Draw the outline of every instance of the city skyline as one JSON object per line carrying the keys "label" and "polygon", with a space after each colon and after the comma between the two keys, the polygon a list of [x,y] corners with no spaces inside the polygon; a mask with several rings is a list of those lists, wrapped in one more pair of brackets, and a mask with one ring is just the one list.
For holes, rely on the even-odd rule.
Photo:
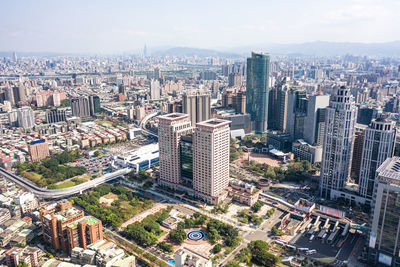
{"label": "city skyline", "polygon": [[1,5],[7,10],[0,20],[2,27],[0,32],[3,39],[0,45],[0,51],[35,52],[92,53],[108,53],[137,52],[142,50],[145,44],[150,48],[173,46],[196,47],[228,51],[236,47],[247,46],[260,47],[264,44],[278,44],[301,43],[317,41],[377,43],[394,41],[400,33],[400,29],[396,26],[400,20],[395,12],[400,3],[395,1],[381,1],[377,0],[327,1],[322,2],[312,0],[308,1],[289,1],[290,9],[287,2],[283,3],[256,1],[242,3],[237,1],[197,2],[168,1],[168,3],[158,1],[136,2],[120,1],[113,3],[105,1],[65,2],[39,1],[31,2],[27,1],[15,2],[7,1]]}

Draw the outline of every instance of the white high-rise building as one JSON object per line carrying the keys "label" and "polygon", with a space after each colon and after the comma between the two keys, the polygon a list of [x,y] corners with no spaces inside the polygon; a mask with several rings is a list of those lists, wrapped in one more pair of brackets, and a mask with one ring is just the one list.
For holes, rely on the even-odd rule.
{"label": "white high-rise building", "polygon": [[176,190],[181,181],[180,150],[180,145],[181,137],[192,132],[192,128],[188,114],[172,113],[162,116],[158,116],[159,122],[158,134],[160,159],[159,162],[160,169],[159,184]]}
{"label": "white high-rise building", "polygon": [[150,83],[150,96],[152,100],[156,100],[160,99],[161,95],[161,89],[159,81],[155,79],[152,79]]}
{"label": "white high-rise building", "polygon": [[193,139],[193,189],[197,192],[199,197],[210,203],[217,204],[219,201],[224,199],[224,194],[229,182],[229,158],[230,136],[230,121],[219,119],[211,119],[196,124]]}
{"label": "white high-rise building", "polygon": [[376,177],[377,176],[376,171],[381,164],[388,158],[392,158],[394,151],[394,146],[396,135],[395,122],[388,119],[379,118],[372,121],[369,127],[365,131],[360,173],[359,180],[359,194],[364,197],[371,199],[373,195],[373,191]]}
{"label": "white high-rise building", "polygon": [[25,106],[20,108],[19,108],[17,112],[18,112],[18,126],[24,128],[24,129],[31,128],[34,126],[34,121],[33,112],[31,108],[32,107]]}
{"label": "white high-rise building", "polygon": [[342,87],[338,90],[336,95],[332,96],[329,107],[326,108],[325,129],[323,147],[323,156],[321,165],[320,188],[320,193],[323,198],[331,199],[331,190],[339,190],[343,189],[350,174],[355,128],[357,113],[357,109],[355,105],[354,99],[349,90],[344,87]]}
{"label": "white high-rise building", "polygon": [[304,140],[313,145],[322,145],[322,142],[318,141],[324,138],[320,138],[321,133],[323,136],[323,127],[324,123],[323,119],[325,114],[325,109],[329,104],[329,95],[311,95],[308,99],[307,114],[306,114],[304,130]]}
{"label": "white high-rise building", "polygon": [[18,111],[16,110],[12,110],[8,112],[8,116],[9,124],[11,127],[17,127],[18,125]]}

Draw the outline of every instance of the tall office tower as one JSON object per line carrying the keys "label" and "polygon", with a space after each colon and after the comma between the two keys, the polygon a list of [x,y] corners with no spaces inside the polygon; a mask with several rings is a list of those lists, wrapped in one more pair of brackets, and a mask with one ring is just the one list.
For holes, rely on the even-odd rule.
{"label": "tall office tower", "polygon": [[161,95],[161,89],[160,84],[158,80],[151,79],[150,84],[150,94],[151,100],[156,100],[160,99]]}
{"label": "tall office tower", "polygon": [[287,97],[286,126],[286,132],[290,133],[293,141],[294,140],[302,139],[304,134],[305,119],[307,112],[308,100],[306,96],[306,92],[303,90],[299,90],[289,89],[287,93],[288,93]]}
{"label": "tall office tower", "polygon": [[357,109],[353,97],[348,89],[343,86],[338,90],[336,95],[332,96],[329,107],[326,108],[326,114],[325,129],[323,147],[323,157],[321,165],[320,190],[321,196],[330,200],[331,190],[339,190],[343,188],[350,174],[353,146]]}
{"label": "tall office tower", "polygon": [[276,130],[282,132],[286,132],[287,120],[287,115],[288,93],[289,88],[286,82],[286,77],[278,85],[273,87],[269,92],[268,121],[268,129],[272,130]]}
{"label": "tall office tower", "polygon": [[365,133],[367,126],[362,124],[356,124],[355,127],[355,133],[353,151],[352,161],[351,168],[350,176],[354,183],[359,184],[360,171],[362,159],[363,150]]}
{"label": "tall office tower", "polygon": [[93,116],[96,114],[101,112],[100,100],[99,96],[98,96],[93,95],[88,97],[89,103],[89,105],[90,115]]}
{"label": "tall office tower", "polygon": [[14,50],[13,55],[13,61],[16,62],[17,62],[18,57],[17,59],[17,54]]}
{"label": "tall office tower", "polygon": [[238,73],[230,73],[228,77],[228,86],[231,87],[241,86],[242,80],[242,78],[240,74]]}
{"label": "tall office tower", "polygon": [[252,52],[252,56],[247,59],[246,100],[246,111],[251,115],[251,119],[254,123],[255,133],[262,133],[266,132],[268,125],[268,115],[269,81],[269,72],[270,58],[268,53]]}
{"label": "tall office tower", "polygon": [[245,114],[246,112],[246,92],[244,91],[238,91],[232,98],[232,106],[238,114],[239,113]]}
{"label": "tall office tower", "polygon": [[17,86],[13,88],[14,103],[17,103],[21,101],[24,102],[28,99],[26,99],[26,94],[25,87],[21,86]]}
{"label": "tall office tower", "polygon": [[34,125],[34,121],[33,112],[31,108],[32,107],[23,106],[25,107],[18,108],[18,126],[23,128],[24,129],[32,128]]}
{"label": "tall office tower", "polygon": [[389,266],[400,266],[400,257],[399,253],[400,249],[400,236],[399,232],[400,218],[400,157],[387,158],[382,165],[377,170],[377,176],[373,192],[372,207],[370,218],[371,223],[368,256],[368,266],[380,266],[384,265]]}
{"label": "tall office tower", "polygon": [[51,110],[47,110],[46,113],[46,119],[47,123],[54,123],[62,121],[66,121],[66,113],[65,109],[53,109]]}
{"label": "tall office tower", "polygon": [[193,177],[193,187],[195,191],[199,193],[199,197],[210,203],[216,204],[220,201],[225,190],[229,183],[229,154],[230,132],[229,125],[230,121],[218,119],[212,119],[195,124],[196,126],[193,137],[194,144],[193,147],[193,168],[194,172]]}
{"label": "tall office tower", "polygon": [[176,190],[181,183],[182,182],[180,168],[181,170],[180,157],[180,146],[181,136],[187,135],[187,134],[192,132],[191,123],[188,114],[173,113],[158,117],[159,121],[158,136],[159,134],[159,153],[160,157],[159,164],[160,167],[159,184]]}
{"label": "tall office tower", "polygon": [[12,127],[17,127],[18,125],[18,111],[16,110],[12,110],[8,112],[8,117],[9,125]]}
{"label": "tall office tower", "polygon": [[13,88],[9,87],[7,87],[4,89],[5,99],[9,101],[10,101],[11,104],[14,105],[16,104],[15,101],[14,97]]}
{"label": "tall office tower", "polygon": [[373,194],[374,185],[376,177],[376,169],[388,158],[392,157],[394,152],[394,146],[396,134],[395,122],[384,118],[379,118],[372,121],[370,125],[366,130],[364,140],[359,182],[359,194],[364,197],[371,199]]}
{"label": "tall office tower", "polygon": [[194,125],[198,122],[204,121],[210,119],[211,113],[210,92],[198,91],[197,89],[192,91],[188,91],[184,92],[183,97],[182,106],[183,104],[183,113],[189,114],[190,118],[191,124]]}
{"label": "tall office tower", "polygon": [[30,142],[28,149],[29,149],[29,154],[33,162],[42,160],[49,156],[49,149],[48,144],[46,139],[41,139],[39,140]]}
{"label": "tall office tower", "polygon": [[358,109],[357,119],[357,123],[361,124],[368,125],[370,124],[372,120],[378,118],[382,113],[382,109],[379,107],[359,106]]}
{"label": "tall office tower", "polygon": [[86,117],[90,116],[90,111],[89,102],[88,98],[84,97],[77,97],[79,98],[75,98],[71,99],[71,104],[72,114],[73,116],[82,117]]}
{"label": "tall office tower", "polygon": [[[318,142],[323,136],[323,132],[324,116],[325,114],[323,110],[329,105],[329,95],[312,95],[308,97],[308,103],[304,129],[304,140],[310,144],[314,145],[322,145],[322,142]],[[321,117],[319,113],[324,113]]]}

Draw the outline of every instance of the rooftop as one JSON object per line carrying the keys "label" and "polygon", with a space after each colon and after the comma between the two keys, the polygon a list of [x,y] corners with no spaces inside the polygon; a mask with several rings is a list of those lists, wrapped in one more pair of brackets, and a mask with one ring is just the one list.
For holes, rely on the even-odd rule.
{"label": "rooftop", "polygon": [[196,126],[206,126],[215,128],[218,127],[226,125],[228,125],[232,122],[231,121],[220,119],[211,119],[202,122],[196,123]]}
{"label": "rooftop", "polygon": [[377,170],[376,172],[378,173],[379,177],[381,177],[388,178],[393,180],[397,180],[397,182],[400,182],[400,157],[393,157],[385,160]]}

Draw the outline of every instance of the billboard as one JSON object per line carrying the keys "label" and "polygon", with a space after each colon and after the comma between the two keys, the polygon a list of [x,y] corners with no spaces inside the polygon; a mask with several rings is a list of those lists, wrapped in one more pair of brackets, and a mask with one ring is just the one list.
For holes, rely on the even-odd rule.
{"label": "billboard", "polygon": [[332,215],[340,218],[344,218],[345,216],[345,212],[340,210],[336,209],[321,205],[320,207],[320,211],[329,215]]}
{"label": "billboard", "polygon": [[369,243],[369,247],[371,248],[375,248],[376,240],[376,234],[375,232],[371,232]]}
{"label": "billboard", "polygon": [[392,261],[392,257],[389,256],[381,253],[379,253],[379,256],[378,261],[381,263],[386,265],[391,266]]}

